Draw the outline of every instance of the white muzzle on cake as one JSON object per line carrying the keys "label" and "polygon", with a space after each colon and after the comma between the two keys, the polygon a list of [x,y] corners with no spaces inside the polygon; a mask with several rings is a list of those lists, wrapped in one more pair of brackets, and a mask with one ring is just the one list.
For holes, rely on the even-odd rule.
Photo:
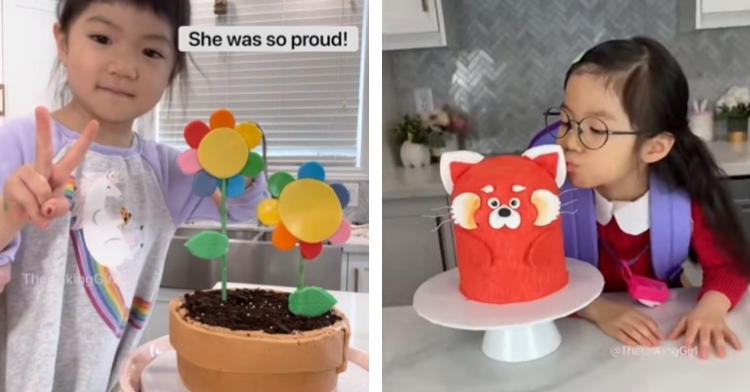
{"label": "white muzzle on cake", "polygon": [[505,227],[509,229],[517,229],[521,224],[521,215],[514,209],[506,205],[502,205],[493,211],[489,216],[489,224],[494,229],[501,229]]}

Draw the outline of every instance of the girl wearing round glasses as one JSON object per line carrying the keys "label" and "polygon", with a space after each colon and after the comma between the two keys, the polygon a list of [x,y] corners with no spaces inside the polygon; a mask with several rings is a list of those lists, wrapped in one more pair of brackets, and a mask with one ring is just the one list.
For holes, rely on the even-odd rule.
{"label": "girl wearing round glasses", "polygon": [[587,51],[566,73],[564,99],[561,105],[545,111],[547,126],[533,141],[533,145],[558,143],[565,152],[568,179],[561,191],[562,209],[570,213],[563,215],[566,255],[596,265],[605,278],[605,291],[625,291],[651,307],[656,304],[634,294],[645,287],[646,291],[663,286],[662,291],[679,286],[685,260],[697,260],[703,271],[703,282],[695,307],[668,331],[662,332],[654,321],[633,306],[622,305],[600,298],[580,312],[580,316],[593,322],[606,333],[626,344],[654,346],[664,339],[683,338],[686,346],[698,345],[701,358],[707,357],[712,347],[719,357],[724,357],[727,344],[739,350],[741,344],[725,322],[726,315],[747,292],[750,266],[750,246],[729,193],[721,179],[724,175],[704,143],[690,131],[688,124],[688,83],[680,65],[664,46],[649,38],[637,38],[604,42]]}

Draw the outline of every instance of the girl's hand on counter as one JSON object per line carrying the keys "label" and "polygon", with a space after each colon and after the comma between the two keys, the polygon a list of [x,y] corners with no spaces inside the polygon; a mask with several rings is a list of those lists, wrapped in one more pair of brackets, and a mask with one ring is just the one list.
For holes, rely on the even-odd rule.
{"label": "girl's hand on counter", "polygon": [[688,347],[694,347],[697,342],[699,358],[708,359],[712,345],[718,358],[725,358],[727,341],[735,350],[742,350],[739,340],[726,324],[726,317],[730,303],[722,293],[708,292],[703,297],[695,309],[680,319],[673,329],[669,336],[670,341],[684,336],[684,345]]}
{"label": "girl's hand on counter", "polygon": [[651,347],[658,346],[662,336],[657,324],[654,320],[638,311],[635,307],[614,302],[599,298],[593,302],[585,309],[579,313],[580,316],[593,322],[606,334],[629,346],[644,346]]}

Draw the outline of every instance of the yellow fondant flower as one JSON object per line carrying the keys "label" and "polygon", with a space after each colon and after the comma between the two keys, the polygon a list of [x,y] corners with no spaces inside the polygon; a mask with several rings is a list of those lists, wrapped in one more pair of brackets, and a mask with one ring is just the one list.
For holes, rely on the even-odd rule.
{"label": "yellow fondant flower", "polygon": [[251,150],[259,145],[264,137],[258,124],[245,122],[235,126],[235,117],[231,112],[225,109],[220,109],[211,114],[208,126],[205,122],[197,120],[190,122],[183,130],[184,139],[191,148],[181,153],[178,159],[178,164],[184,174],[195,175],[193,183],[193,191],[200,196],[205,197],[211,196],[220,184],[220,180],[227,180],[226,197],[235,197],[243,194],[245,183],[243,177],[255,178],[262,172],[264,165],[263,157]]}

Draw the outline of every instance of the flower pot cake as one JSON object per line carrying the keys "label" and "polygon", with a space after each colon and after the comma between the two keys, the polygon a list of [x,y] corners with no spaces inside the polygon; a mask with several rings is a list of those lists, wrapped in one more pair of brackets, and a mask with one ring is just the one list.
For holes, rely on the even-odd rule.
{"label": "flower pot cake", "polygon": [[[351,332],[347,317],[335,308],[336,299],[322,288],[304,286],[305,263],[312,262],[321,253],[324,241],[333,245],[345,243],[351,235],[351,226],[343,217],[343,210],[349,202],[349,193],[343,185],[326,183],[324,166],[313,161],[300,165],[296,179],[287,172],[277,172],[270,176],[267,183],[270,196],[257,205],[257,218],[266,226],[273,227],[272,244],[280,251],[299,251],[298,288],[291,293],[258,289],[228,289],[226,272],[229,240],[226,234],[227,198],[240,197],[247,191],[246,178],[257,179],[265,167],[264,158],[252,151],[264,138],[258,124],[244,123],[235,126],[234,115],[222,109],[212,113],[209,125],[197,120],[187,125],[184,132],[189,147],[177,160],[184,174],[195,175],[193,191],[201,197],[211,197],[219,187],[221,191],[221,232],[207,230],[196,235],[184,244],[192,255],[207,260],[221,259],[222,281],[220,290],[198,291],[170,302],[169,313],[170,342],[176,352],[178,372],[186,388],[193,392],[330,392],[336,387],[339,374],[347,369],[346,353]],[[252,257],[241,262],[253,262]]]}
{"label": "flower pot cake", "polygon": [[169,309],[170,342],[177,352],[178,370],[185,387],[192,392],[260,392],[265,391],[288,392],[330,392],[336,387],[339,373],[345,371],[347,366],[346,353],[350,336],[349,322],[345,315],[334,308],[322,316],[311,318],[296,316],[287,309],[288,293],[261,290],[237,289],[229,290],[227,302],[222,302],[219,290],[197,292],[171,301]]}
{"label": "flower pot cake", "polygon": [[565,260],[562,224],[560,213],[559,189],[565,181],[566,168],[562,150],[558,145],[546,145],[529,149],[521,156],[505,156],[486,158],[476,152],[464,151],[450,152],[442,155],[440,165],[441,180],[451,198],[451,215],[454,225],[460,291],[467,299],[485,303],[504,304],[533,301],[553,294],[567,285],[569,279]]}

